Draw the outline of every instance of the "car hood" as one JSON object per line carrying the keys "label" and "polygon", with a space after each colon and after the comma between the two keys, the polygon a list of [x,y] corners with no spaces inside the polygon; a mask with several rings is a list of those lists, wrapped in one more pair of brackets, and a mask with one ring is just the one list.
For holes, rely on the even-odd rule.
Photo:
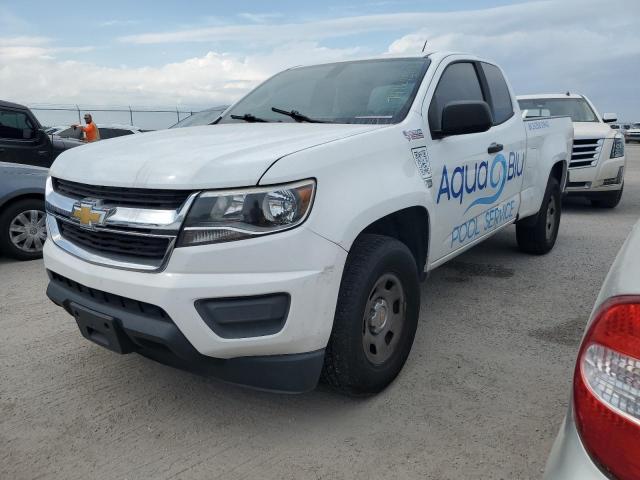
{"label": "car hood", "polygon": [[270,124],[228,124],[159,131],[101,141],[64,151],[56,160],[50,170],[52,176],[82,183],[111,186],[188,189],[237,187],[256,184],[267,169],[280,158],[295,152],[383,127],[374,125],[343,125],[282,122]]}
{"label": "car hood", "polygon": [[574,122],[574,139],[580,139],[605,138],[614,137],[617,131],[610,128],[609,124],[594,122]]}
{"label": "car hood", "polygon": [[61,151],[80,146],[84,145],[86,143],[77,139],[71,138],[64,138],[54,134],[51,137],[52,143],[55,149]]}

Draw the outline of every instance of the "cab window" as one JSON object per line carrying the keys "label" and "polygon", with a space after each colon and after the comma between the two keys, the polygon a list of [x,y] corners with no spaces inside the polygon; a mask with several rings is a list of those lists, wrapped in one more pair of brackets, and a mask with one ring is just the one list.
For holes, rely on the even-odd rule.
{"label": "cab window", "polygon": [[499,68],[490,64],[482,63],[482,69],[486,79],[490,99],[489,102],[492,112],[495,126],[506,121],[514,115],[512,98],[505,80]]}
{"label": "cab window", "polygon": [[448,103],[456,101],[485,101],[474,64],[469,62],[459,62],[449,65],[443,73],[436,88],[428,110],[428,119],[431,132],[438,132],[441,128],[442,112],[444,108]]}

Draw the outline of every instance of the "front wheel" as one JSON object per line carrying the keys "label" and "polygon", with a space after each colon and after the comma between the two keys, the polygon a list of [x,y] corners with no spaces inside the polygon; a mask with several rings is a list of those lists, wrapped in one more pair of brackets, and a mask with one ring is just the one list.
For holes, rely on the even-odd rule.
{"label": "front wheel", "polygon": [[598,197],[591,200],[591,204],[596,207],[605,208],[615,208],[620,202],[622,197],[624,184],[619,190],[605,193],[599,195]]}
{"label": "front wheel", "polygon": [[336,390],[351,395],[365,395],[379,392],[395,379],[402,368],[409,354],[417,328],[419,309],[419,282],[416,262],[408,247],[396,239],[385,236],[364,234],[356,240],[347,259],[341,283],[332,333],[325,354],[323,379]]}
{"label": "front wheel", "polygon": [[41,257],[44,243],[47,235],[46,228],[46,214],[44,210],[44,201],[36,199],[23,199],[9,205],[0,215],[0,251],[18,260],[31,260]]}
{"label": "front wheel", "polygon": [[539,255],[548,253],[554,246],[556,241],[559,229],[561,214],[561,194],[558,182],[554,177],[550,177],[547,186],[539,212],[534,218],[526,218],[516,224],[516,235],[519,249],[527,253]]}

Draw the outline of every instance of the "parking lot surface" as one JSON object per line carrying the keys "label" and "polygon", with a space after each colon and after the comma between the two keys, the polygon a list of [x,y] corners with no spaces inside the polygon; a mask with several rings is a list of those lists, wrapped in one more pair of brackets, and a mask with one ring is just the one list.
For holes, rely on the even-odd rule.
{"label": "parking lot surface", "polygon": [[83,339],[72,317],[45,298],[46,279],[42,261],[19,263],[0,257],[0,479],[62,478],[71,479],[103,478],[212,479],[454,478],[513,479],[539,478],[568,401],[574,359],[586,320],[609,266],[640,213],[640,146],[627,145],[628,167],[623,201],[615,210],[597,209],[580,200],[566,202],[556,249],[544,257],[527,256],[517,251],[513,226],[433,272],[423,286],[420,324],[410,358],[397,380],[381,394],[364,400],[341,397],[322,386],[312,393],[296,396],[262,393],[220,383],[166,367],[134,354],[121,357]]}

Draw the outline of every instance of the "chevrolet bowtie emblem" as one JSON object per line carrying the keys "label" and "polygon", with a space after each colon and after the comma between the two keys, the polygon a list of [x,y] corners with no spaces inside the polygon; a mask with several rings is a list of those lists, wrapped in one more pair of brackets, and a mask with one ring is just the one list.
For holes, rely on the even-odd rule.
{"label": "chevrolet bowtie emblem", "polygon": [[83,201],[81,202],[76,202],[73,207],[72,212],[72,217],[76,219],[81,225],[88,226],[103,225],[108,215],[111,213],[112,209],[107,209],[98,207],[95,202],[87,202]]}

